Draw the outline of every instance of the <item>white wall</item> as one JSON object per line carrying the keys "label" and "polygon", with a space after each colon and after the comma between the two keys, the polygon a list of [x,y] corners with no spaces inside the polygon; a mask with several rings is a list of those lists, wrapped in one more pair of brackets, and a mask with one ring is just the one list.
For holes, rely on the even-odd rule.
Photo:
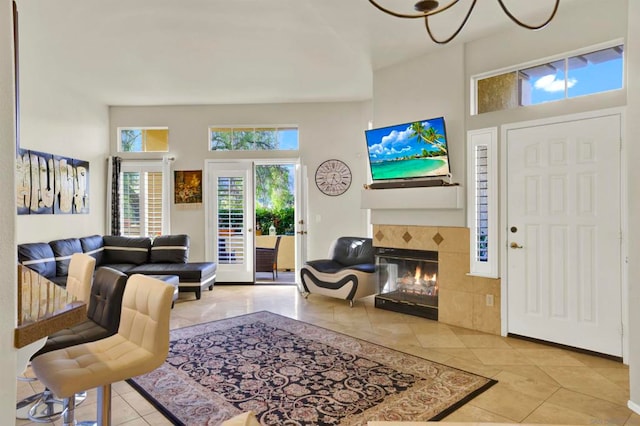
{"label": "white wall", "polygon": [[640,105],[640,81],[637,77],[640,73],[640,27],[638,23],[640,19],[640,2],[630,0],[628,14],[627,63],[628,76],[627,81],[627,118],[626,139],[631,143],[627,143],[628,173],[628,213],[629,217],[628,242],[629,246],[628,269],[629,295],[628,305],[629,309],[629,341],[630,391],[630,407],[636,412],[640,414],[640,308],[640,251],[640,223],[637,219],[637,214],[640,210],[640,194],[637,184],[640,180],[640,169],[637,165],[640,158],[640,145],[636,142],[640,136]]}
{"label": "white wall", "polygon": [[12,14],[12,1],[4,0],[0,2],[0,100],[0,179],[4,187],[0,194],[0,215],[2,222],[0,229],[0,268],[3,272],[3,289],[0,293],[0,359],[0,383],[4,383],[0,388],[0,424],[8,425],[15,423],[16,379],[16,351],[13,343],[13,331],[16,324],[17,310],[17,286],[15,236],[15,194],[14,189],[15,165],[14,102]]}
{"label": "white wall", "polygon": [[[465,149],[466,143],[464,107],[464,47],[452,45],[429,55],[376,71],[374,75],[373,106],[373,127],[380,127],[412,121],[441,116],[445,117],[452,181],[465,185]],[[372,210],[371,223],[386,224],[438,225],[445,226],[464,226],[466,222],[464,209],[446,210],[385,210]],[[429,188],[424,188],[425,197],[429,196]],[[425,43],[429,42],[425,33]]]}
{"label": "white wall", "polygon": [[[237,153],[208,152],[208,127],[212,125],[298,125],[300,142],[299,155],[303,164],[307,166],[308,185],[308,216],[307,257],[311,259],[325,256],[332,240],[342,235],[367,235],[366,212],[360,209],[360,189],[367,179],[366,146],[364,139],[364,131],[370,118],[370,104],[365,102],[349,102],[345,103],[327,103],[185,106],[133,107],[110,107],[111,148],[115,155],[117,139],[116,127],[133,126],[165,126],[169,128],[170,154],[176,158],[173,164],[173,170],[194,170],[203,169],[205,159],[228,159],[241,158]],[[171,200],[171,233],[185,233],[191,236],[190,260],[195,261],[205,260],[204,208],[184,210],[176,207]],[[313,180],[316,168],[323,161],[332,158],[341,159],[349,165],[353,174],[353,183],[346,193],[337,197],[330,197],[320,193]],[[267,151],[254,154],[259,158],[271,158]]]}
{"label": "white wall", "polygon": [[[20,215],[17,220],[17,243],[45,241],[59,238],[78,237],[94,234],[103,234],[105,227],[105,181],[106,159],[109,152],[108,109],[105,105],[60,85],[53,77],[42,70],[20,67],[20,132],[21,148],[28,149],[89,161],[89,200],[90,210],[89,214],[68,215]],[[23,6],[19,6],[20,56],[24,60],[27,56],[43,54],[37,42],[40,38],[37,28],[33,27],[28,18],[28,3]]]}

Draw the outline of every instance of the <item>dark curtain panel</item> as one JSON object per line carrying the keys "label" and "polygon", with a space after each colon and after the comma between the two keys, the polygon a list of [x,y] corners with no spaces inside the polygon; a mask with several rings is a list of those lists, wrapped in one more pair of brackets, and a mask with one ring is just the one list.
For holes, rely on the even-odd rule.
{"label": "dark curtain panel", "polygon": [[121,234],[120,220],[120,200],[119,196],[120,178],[121,166],[122,158],[116,156],[112,157],[111,166],[111,235],[117,236]]}

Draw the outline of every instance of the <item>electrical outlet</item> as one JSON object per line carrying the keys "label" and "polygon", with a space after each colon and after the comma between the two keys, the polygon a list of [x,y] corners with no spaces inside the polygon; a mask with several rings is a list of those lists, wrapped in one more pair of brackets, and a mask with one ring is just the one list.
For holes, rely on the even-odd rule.
{"label": "electrical outlet", "polygon": [[490,307],[494,306],[494,295],[490,294],[486,294],[486,306]]}

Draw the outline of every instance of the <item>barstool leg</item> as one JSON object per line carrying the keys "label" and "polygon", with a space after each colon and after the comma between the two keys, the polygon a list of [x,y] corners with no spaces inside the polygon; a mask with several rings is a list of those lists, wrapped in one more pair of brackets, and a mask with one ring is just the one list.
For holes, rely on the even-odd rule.
{"label": "barstool leg", "polygon": [[111,426],[111,383],[97,388],[97,421],[88,421],[78,422],[75,426]]}
{"label": "barstool leg", "polygon": [[111,384],[107,384],[98,388],[98,426],[111,426]]}
{"label": "barstool leg", "polygon": [[63,426],[74,426],[75,424],[74,420],[75,408],[75,396],[71,396],[73,397],[63,399],[63,411],[62,415],[63,421]]}

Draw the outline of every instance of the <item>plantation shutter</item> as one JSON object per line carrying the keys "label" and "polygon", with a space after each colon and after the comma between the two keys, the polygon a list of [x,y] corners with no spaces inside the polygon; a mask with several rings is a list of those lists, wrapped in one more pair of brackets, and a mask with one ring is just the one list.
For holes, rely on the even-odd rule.
{"label": "plantation shutter", "polygon": [[120,192],[121,208],[121,235],[128,236],[145,236],[154,237],[166,233],[168,218],[167,208],[168,202],[168,197],[165,173],[161,163],[123,162],[122,169],[122,176]]}
{"label": "plantation shutter", "polygon": [[475,148],[475,207],[476,211],[475,224],[475,238],[476,246],[475,253],[476,261],[481,262],[488,262],[488,249],[489,243],[493,244],[493,241],[489,242],[488,207],[488,181],[487,158],[488,147],[485,145],[477,145]]}
{"label": "plantation shutter", "polygon": [[162,172],[145,172],[146,182],[146,197],[145,220],[147,228],[146,235],[149,236],[155,236],[162,235],[163,225],[163,177]]}
{"label": "plantation shutter", "polygon": [[218,239],[219,243],[218,258],[218,263],[229,264],[244,264],[245,260],[244,245],[244,232],[246,219],[244,211],[244,201],[246,186],[244,177],[218,177]]}
{"label": "plantation shutter", "polygon": [[498,184],[497,179],[497,128],[468,131],[468,190],[467,194],[468,216],[467,222],[470,230],[470,274],[496,278],[498,274],[498,239],[497,216],[498,212],[497,197]]}

